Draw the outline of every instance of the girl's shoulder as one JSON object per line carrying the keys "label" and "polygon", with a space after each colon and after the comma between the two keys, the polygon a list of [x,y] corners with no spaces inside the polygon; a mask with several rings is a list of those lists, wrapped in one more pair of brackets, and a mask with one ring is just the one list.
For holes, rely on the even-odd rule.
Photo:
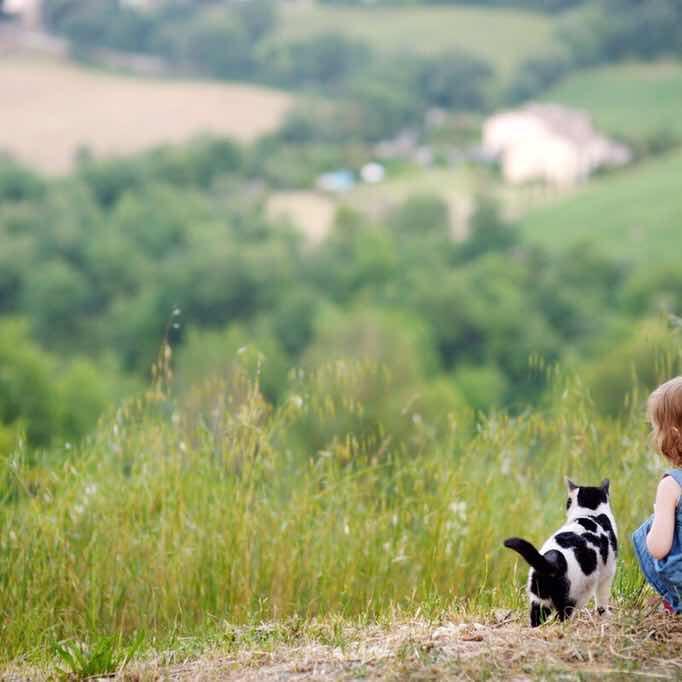
{"label": "girl's shoulder", "polygon": [[665,471],[661,483],[667,480],[669,483],[670,479],[673,479],[682,492],[682,469],[678,468],[672,468]]}

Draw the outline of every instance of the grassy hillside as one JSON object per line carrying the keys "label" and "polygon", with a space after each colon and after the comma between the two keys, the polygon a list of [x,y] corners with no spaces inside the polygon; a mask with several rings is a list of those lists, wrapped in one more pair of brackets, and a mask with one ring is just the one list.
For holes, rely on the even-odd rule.
{"label": "grassy hillside", "polygon": [[546,95],[545,99],[581,108],[590,112],[598,125],[610,133],[632,138],[647,138],[660,131],[669,132],[682,137],[682,62],[660,62],[653,64],[633,63],[596,68],[577,73],[568,77]]}
{"label": "grassy hillside", "polygon": [[276,36],[285,39],[310,37],[316,33],[339,31],[353,37],[361,38],[377,49],[389,51],[402,51],[411,50],[418,53],[432,53],[455,48],[461,48],[488,60],[504,74],[508,74],[523,60],[546,47],[550,39],[552,24],[548,18],[540,14],[516,10],[488,9],[467,7],[340,7],[301,3],[290,3],[283,8],[281,25]]}
{"label": "grassy hillside", "polygon": [[[292,379],[291,399],[273,410],[252,383],[236,374],[228,382],[210,381],[178,405],[157,385],[144,402],[132,403],[117,412],[79,452],[59,450],[30,462],[22,449],[0,461],[2,543],[0,547],[0,665],[21,656],[45,663],[59,641],[93,642],[108,634],[130,639],[140,632],[157,651],[178,647],[187,636],[223,643],[234,625],[344,618],[366,623],[391,619],[399,613],[439,619],[446,613],[480,613],[497,607],[526,609],[522,591],[526,566],[502,546],[502,539],[518,532],[537,542],[560,523],[565,513],[564,474],[584,484],[612,477],[612,503],[624,538],[648,513],[659,466],[647,450],[645,429],[639,415],[620,425],[600,419],[581,394],[567,387],[556,410],[532,411],[518,417],[492,416],[473,427],[468,410],[450,413],[442,430],[419,416],[412,396],[393,403],[394,416],[405,426],[404,432],[368,429],[367,414],[373,404],[352,397],[385,372],[339,362],[301,381]],[[637,605],[640,580],[629,542],[623,541],[622,562],[614,589],[618,605]],[[301,429],[318,429],[330,436],[323,450],[300,445]]]}
{"label": "grassy hillside", "polygon": [[663,158],[647,162],[638,167],[597,178],[571,196],[530,211],[522,221],[523,228],[528,238],[551,247],[563,247],[582,241],[598,242],[603,249],[613,255],[640,262],[653,259],[677,260],[682,249],[682,196],[679,189],[682,172],[682,153],[677,152]]}
{"label": "grassy hillside", "polygon": [[292,99],[284,93],[252,86],[181,81],[167,81],[126,77],[90,70],[67,63],[16,57],[4,57],[0,63],[0,91],[3,97],[0,112],[0,146],[18,158],[47,172],[64,172],[71,166],[74,153],[80,146],[87,145],[98,155],[124,155],[164,142],[180,142],[203,131],[226,134],[239,139],[249,140],[276,127],[290,105]]}

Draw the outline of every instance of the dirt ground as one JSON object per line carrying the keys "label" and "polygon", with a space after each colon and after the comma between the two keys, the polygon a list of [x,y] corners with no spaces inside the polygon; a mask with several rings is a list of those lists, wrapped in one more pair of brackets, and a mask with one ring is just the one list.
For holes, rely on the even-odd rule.
{"label": "dirt ground", "polygon": [[422,621],[406,622],[388,627],[352,628],[337,635],[341,642],[300,641],[267,648],[256,647],[230,654],[215,651],[193,661],[166,666],[153,661],[130,667],[123,677],[127,679],[283,681],[322,680],[435,680],[442,679],[465,680],[507,679],[516,681],[545,679],[568,680],[682,679],[682,620],[650,610],[646,612],[616,613],[601,617],[586,612],[568,624],[548,624],[532,631],[521,614],[497,611],[488,622],[450,622],[431,624]]}
{"label": "dirt ground", "polygon": [[[130,682],[203,680],[291,682],[344,680],[514,680],[641,680],[682,679],[682,619],[665,615],[653,607],[643,611],[616,612],[600,617],[586,611],[567,624],[549,623],[539,629],[529,629],[523,614],[501,610],[480,621],[430,623],[418,620],[384,626],[306,625],[300,630],[290,624],[268,624],[247,628],[236,627],[226,632],[224,643],[199,655],[183,656],[180,649],[156,654],[131,663],[114,678]],[[0,670],[0,679],[7,681],[50,679],[50,673],[25,669]]]}

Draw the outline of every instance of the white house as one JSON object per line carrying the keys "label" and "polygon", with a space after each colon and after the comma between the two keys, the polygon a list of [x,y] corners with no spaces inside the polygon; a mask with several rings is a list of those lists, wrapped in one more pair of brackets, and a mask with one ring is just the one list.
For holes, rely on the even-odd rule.
{"label": "white house", "polygon": [[601,135],[593,127],[590,117],[586,113],[553,104],[531,104],[520,109],[497,114],[489,118],[483,126],[483,150],[499,159],[504,177],[507,181],[515,184],[538,180],[559,186],[571,186],[584,180],[599,167],[618,167],[631,161],[631,154],[628,148]]}
{"label": "white house", "polygon": [[20,22],[22,26],[28,30],[39,30],[42,26],[42,0],[4,0],[3,8],[6,13],[14,17]]}

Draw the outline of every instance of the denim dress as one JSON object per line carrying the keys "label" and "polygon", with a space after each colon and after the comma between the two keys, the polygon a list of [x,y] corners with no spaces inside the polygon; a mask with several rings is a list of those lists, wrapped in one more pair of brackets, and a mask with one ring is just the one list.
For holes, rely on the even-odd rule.
{"label": "denim dress", "polygon": [[[649,583],[666,599],[676,613],[682,612],[682,504],[678,501],[672,545],[668,555],[661,560],[655,559],[650,553],[646,545],[646,537],[653,523],[654,515],[650,516],[632,535],[633,544],[641,569]],[[669,469],[664,473],[670,476],[682,487],[682,469]]]}

